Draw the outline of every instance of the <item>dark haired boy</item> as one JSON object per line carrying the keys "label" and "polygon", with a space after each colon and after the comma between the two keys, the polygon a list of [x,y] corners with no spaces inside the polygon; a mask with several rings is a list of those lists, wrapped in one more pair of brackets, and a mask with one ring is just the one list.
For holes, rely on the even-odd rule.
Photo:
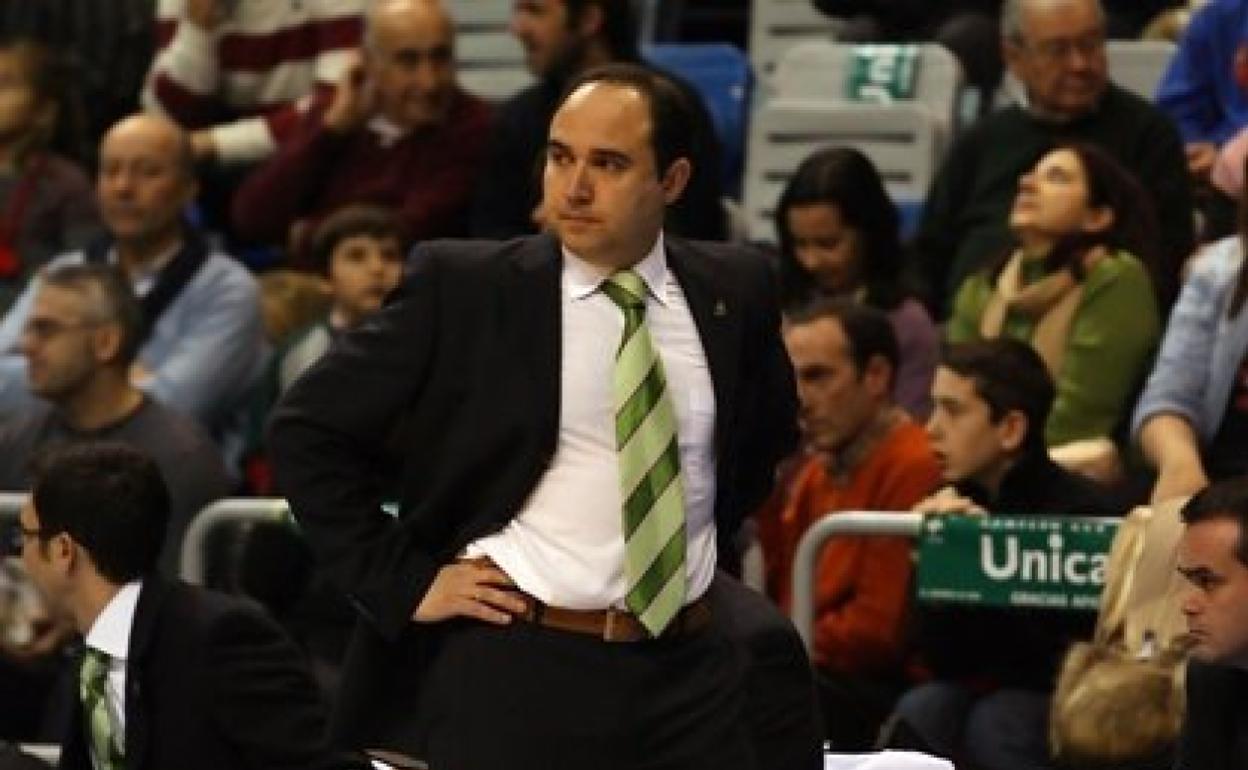
{"label": "dark haired boy", "polygon": [[[903,695],[895,713],[899,742],[916,742],[934,753],[966,760],[985,770],[1049,767],[1046,737],[1048,704],[1060,658],[1071,641],[1090,636],[1095,617],[1056,611],[1008,610],[927,606],[919,614],[919,653],[936,678]],[[950,346],[945,352],[931,387],[934,407],[927,429],[946,486],[914,508],[924,513],[1105,516],[1123,513],[1107,492],[1088,479],[1062,468],[1050,457],[1044,442],[1044,427],[1055,396],[1055,386],[1038,354],[1028,345],[1010,338]]]}

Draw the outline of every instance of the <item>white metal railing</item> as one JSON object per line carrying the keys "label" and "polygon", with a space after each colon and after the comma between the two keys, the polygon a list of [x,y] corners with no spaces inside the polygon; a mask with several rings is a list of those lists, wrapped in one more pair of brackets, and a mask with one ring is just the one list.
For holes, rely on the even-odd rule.
{"label": "white metal railing", "polygon": [[181,544],[179,567],[180,577],[189,583],[203,584],[205,576],[205,542],[212,531],[221,525],[246,523],[279,524],[287,522],[290,518],[289,506],[284,498],[226,498],[209,505],[198,513],[187,528]]}
{"label": "white metal railing", "polygon": [[24,492],[8,491],[9,492],[0,492],[0,520],[9,519],[16,520],[24,503],[28,496],[28,492]]}
{"label": "white metal railing", "polygon": [[804,533],[799,542],[794,559],[792,581],[792,615],[794,623],[808,649],[812,647],[815,609],[814,580],[818,557],[824,545],[832,538],[846,536],[892,536],[917,537],[922,531],[923,515],[915,513],[855,511],[830,514],[818,520]]}

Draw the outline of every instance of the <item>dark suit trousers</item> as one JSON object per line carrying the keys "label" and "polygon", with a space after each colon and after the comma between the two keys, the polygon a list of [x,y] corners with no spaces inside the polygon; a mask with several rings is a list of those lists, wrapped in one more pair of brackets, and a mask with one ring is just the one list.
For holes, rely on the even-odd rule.
{"label": "dark suit trousers", "polygon": [[454,622],[443,628],[434,647],[422,700],[424,756],[432,770],[737,770],[753,770],[756,766],[744,716],[744,661],[742,652],[713,627],[683,638],[635,643],[608,643],[589,636],[547,629],[518,621],[505,628],[474,622]]}

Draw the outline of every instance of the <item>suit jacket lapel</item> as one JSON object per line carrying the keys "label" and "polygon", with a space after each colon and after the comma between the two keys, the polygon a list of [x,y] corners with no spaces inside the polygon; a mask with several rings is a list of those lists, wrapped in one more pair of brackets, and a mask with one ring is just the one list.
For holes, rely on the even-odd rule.
{"label": "suit jacket lapel", "polygon": [[560,394],[562,306],[561,295],[562,255],[558,241],[549,234],[527,240],[515,256],[517,282],[507,301],[517,308],[508,332],[512,335],[509,354],[522,356],[522,371],[528,371],[531,411],[535,416],[548,460],[553,456],[557,443],[560,407]]}
{"label": "suit jacket lapel", "polygon": [[150,741],[149,708],[146,702],[147,694],[144,679],[146,664],[158,624],[160,607],[170,586],[156,576],[148,576],[144,580],[136,607],[129,644],[126,677],[126,703],[125,755],[127,770],[139,770],[143,768]]}
{"label": "suit jacket lapel", "polygon": [[740,340],[741,310],[721,289],[723,281],[715,278],[712,265],[685,242],[668,235],[665,239],[667,262],[682,287],[700,336],[709,367],[716,400],[716,450],[722,454],[730,426],[730,417],[734,415],[741,346]]}

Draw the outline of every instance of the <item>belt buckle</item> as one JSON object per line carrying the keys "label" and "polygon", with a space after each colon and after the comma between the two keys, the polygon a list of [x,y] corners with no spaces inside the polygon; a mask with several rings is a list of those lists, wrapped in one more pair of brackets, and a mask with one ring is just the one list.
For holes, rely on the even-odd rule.
{"label": "belt buckle", "polygon": [[608,608],[605,612],[605,619],[602,634],[603,641],[610,642],[618,641],[614,637],[616,629],[616,624],[618,615],[618,611],[614,608]]}

